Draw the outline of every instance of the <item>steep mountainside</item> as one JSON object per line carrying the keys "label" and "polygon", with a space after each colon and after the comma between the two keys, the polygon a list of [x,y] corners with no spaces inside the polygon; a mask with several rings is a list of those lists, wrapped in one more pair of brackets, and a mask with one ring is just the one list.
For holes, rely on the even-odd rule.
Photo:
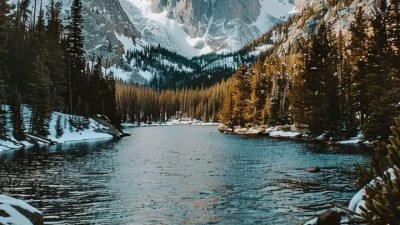
{"label": "steep mountainside", "polygon": [[291,1],[285,0],[211,0],[202,1],[182,0],[120,0],[121,4],[136,27],[140,30],[145,40],[156,47],[159,44],[163,47],[190,57],[211,52],[218,52],[238,50],[244,45],[260,35],[279,22],[285,21],[288,17],[290,12],[293,8]]}
{"label": "steep mountainside", "polygon": [[356,0],[352,1],[348,0],[339,1],[319,0],[306,1],[302,0],[297,0],[295,4],[296,6],[296,11],[295,16],[291,18],[291,20],[274,30],[275,35],[274,39],[277,44],[275,46],[276,50],[275,53],[279,54],[279,55],[298,52],[300,45],[305,43],[310,37],[310,36],[316,32],[317,28],[322,21],[332,25],[333,32],[337,37],[340,33],[344,36],[344,40],[347,44],[351,36],[349,31],[350,25],[354,20],[355,13],[358,7],[361,7],[366,15],[373,16],[379,7],[381,0]]}
{"label": "steep mountainside", "polygon": [[[123,45],[117,38],[117,34],[122,34],[128,37],[140,37],[140,33],[135,28],[121,6],[119,0],[82,0],[83,8],[84,22],[84,33],[86,54],[88,58],[93,54],[97,55],[101,55],[105,58],[115,61],[119,60],[121,54],[123,54]],[[65,25],[67,24],[70,13],[70,8],[72,4],[72,0],[54,0],[62,5],[62,14]],[[50,0],[43,0],[43,8],[49,5]],[[39,3],[41,1],[37,1],[36,17],[40,9]],[[16,5],[18,4],[18,0],[11,0],[10,2]],[[31,1],[32,6],[31,7],[32,13],[34,10],[34,1]]]}

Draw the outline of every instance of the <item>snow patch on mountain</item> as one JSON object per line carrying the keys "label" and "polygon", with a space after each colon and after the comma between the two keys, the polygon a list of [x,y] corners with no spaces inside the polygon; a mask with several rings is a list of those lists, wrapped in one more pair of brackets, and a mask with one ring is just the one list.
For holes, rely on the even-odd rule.
{"label": "snow patch on mountain", "polygon": [[151,45],[156,46],[160,45],[168,49],[176,51],[185,56],[190,57],[198,55],[198,50],[187,41],[188,36],[182,28],[183,27],[174,20],[167,18],[167,10],[160,13],[153,13],[151,7],[151,2],[144,0],[120,0],[120,2],[127,14],[136,28],[141,31],[143,38]]}
{"label": "snow patch on mountain", "polygon": [[[240,11],[246,8],[237,3],[236,15],[232,15],[232,13],[225,15],[234,18],[218,19],[214,19],[216,14],[218,18],[233,10],[232,9],[219,6],[218,10],[214,9],[207,8],[206,14],[200,20],[196,17],[199,12],[190,10],[200,10],[198,2],[186,1],[168,1],[173,2],[166,7],[159,5],[154,5],[154,2],[147,0],[119,0],[122,6],[134,25],[141,33],[143,37],[150,45],[157,46],[159,45],[172,51],[177,52],[187,57],[191,57],[214,52],[219,53],[236,51],[253,39],[261,35],[277,23],[287,19],[291,10],[293,10],[293,5],[287,0],[254,0],[252,4],[258,1],[261,8],[253,10],[255,14],[244,18]],[[192,23],[187,21],[187,17],[198,23],[197,27]],[[225,12],[217,12],[220,10],[226,10],[230,9]],[[213,1],[212,5],[215,6],[215,1]],[[249,10],[248,6],[245,10]],[[197,8],[193,5],[196,4]]]}
{"label": "snow patch on mountain", "polygon": [[257,27],[261,34],[267,31],[277,23],[277,22],[282,21],[287,19],[293,9],[293,5],[287,0],[278,1],[264,0],[260,0],[261,6],[260,14],[258,18],[253,24],[253,25]]}

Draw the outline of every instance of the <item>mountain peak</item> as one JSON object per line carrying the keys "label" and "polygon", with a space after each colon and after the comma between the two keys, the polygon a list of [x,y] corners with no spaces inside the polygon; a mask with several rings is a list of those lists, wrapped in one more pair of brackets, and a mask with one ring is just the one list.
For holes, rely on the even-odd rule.
{"label": "mountain peak", "polygon": [[239,49],[243,46],[269,29],[277,23],[286,20],[289,12],[293,9],[293,5],[287,0],[206,0],[199,1],[186,0],[119,0],[135,26],[142,34],[144,39],[150,44],[155,46],[159,45],[173,51],[181,53],[186,56],[191,57],[212,52],[219,52],[234,51]]}

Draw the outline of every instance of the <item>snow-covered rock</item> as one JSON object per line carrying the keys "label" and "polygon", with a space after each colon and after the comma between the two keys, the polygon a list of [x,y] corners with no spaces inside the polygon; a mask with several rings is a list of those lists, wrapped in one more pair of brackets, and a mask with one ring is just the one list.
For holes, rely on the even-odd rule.
{"label": "snow-covered rock", "polygon": [[4,195],[0,195],[0,224],[9,225],[43,225],[43,220],[42,213],[35,208],[23,201]]}
{"label": "snow-covered rock", "polygon": [[295,138],[301,136],[301,133],[297,132],[287,131],[273,131],[269,133],[270,138],[271,137],[274,137],[279,138],[277,137],[288,138]]}
{"label": "snow-covered rock", "polygon": [[201,0],[120,0],[120,1],[131,20],[135,26],[141,33],[144,39],[153,46],[161,45],[161,46],[189,57],[195,56],[212,52],[224,52],[237,50],[252,40],[265,32],[278,22],[286,20],[293,8],[291,1],[285,0],[211,0],[207,1]]}
{"label": "snow-covered rock", "polygon": [[[365,207],[365,202],[364,197],[366,194],[366,187],[364,187],[358,192],[354,195],[349,204],[349,205],[348,209],[359,214],[363,213],[362,212],[361,207]],[[384,172],[386,173],[384,174],[390,174],[390,177],[393,179],[391,180],[395,179],[395,173],[394,175],[395,169],[396,168],[390,168]],[[371,181],[368,185],[374,186],[377,182],[381,182],[382,180],[382,178],[381,177],[377,177],[377,178]]]}

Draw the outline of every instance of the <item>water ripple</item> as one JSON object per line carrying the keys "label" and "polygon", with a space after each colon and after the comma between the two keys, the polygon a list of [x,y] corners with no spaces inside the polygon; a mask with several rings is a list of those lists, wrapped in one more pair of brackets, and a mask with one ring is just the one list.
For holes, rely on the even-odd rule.
{"label": "water ripple", "polygon": [[[280,141],[263,138],[251,138],[215,133],[215,127],[156,127],[132,129],[132,136],[118,142],[84,143],[62,146],[5,152],[0,154],[0,191],[15,197],[24,199],[45,213],[45,224],[119,224],[123,225],[146,224],[294,224],[329,208],[331,200],[345,206],[356,191],[354,184],[355,176],[353,164],[358,162],[364,163],[368,162],[368,157],[352,150],[335,151],[314,146],[310,149],[307,144],[288,141]],[[321,173],[308,173],[305,169],[316,166],[321,168]]]}

